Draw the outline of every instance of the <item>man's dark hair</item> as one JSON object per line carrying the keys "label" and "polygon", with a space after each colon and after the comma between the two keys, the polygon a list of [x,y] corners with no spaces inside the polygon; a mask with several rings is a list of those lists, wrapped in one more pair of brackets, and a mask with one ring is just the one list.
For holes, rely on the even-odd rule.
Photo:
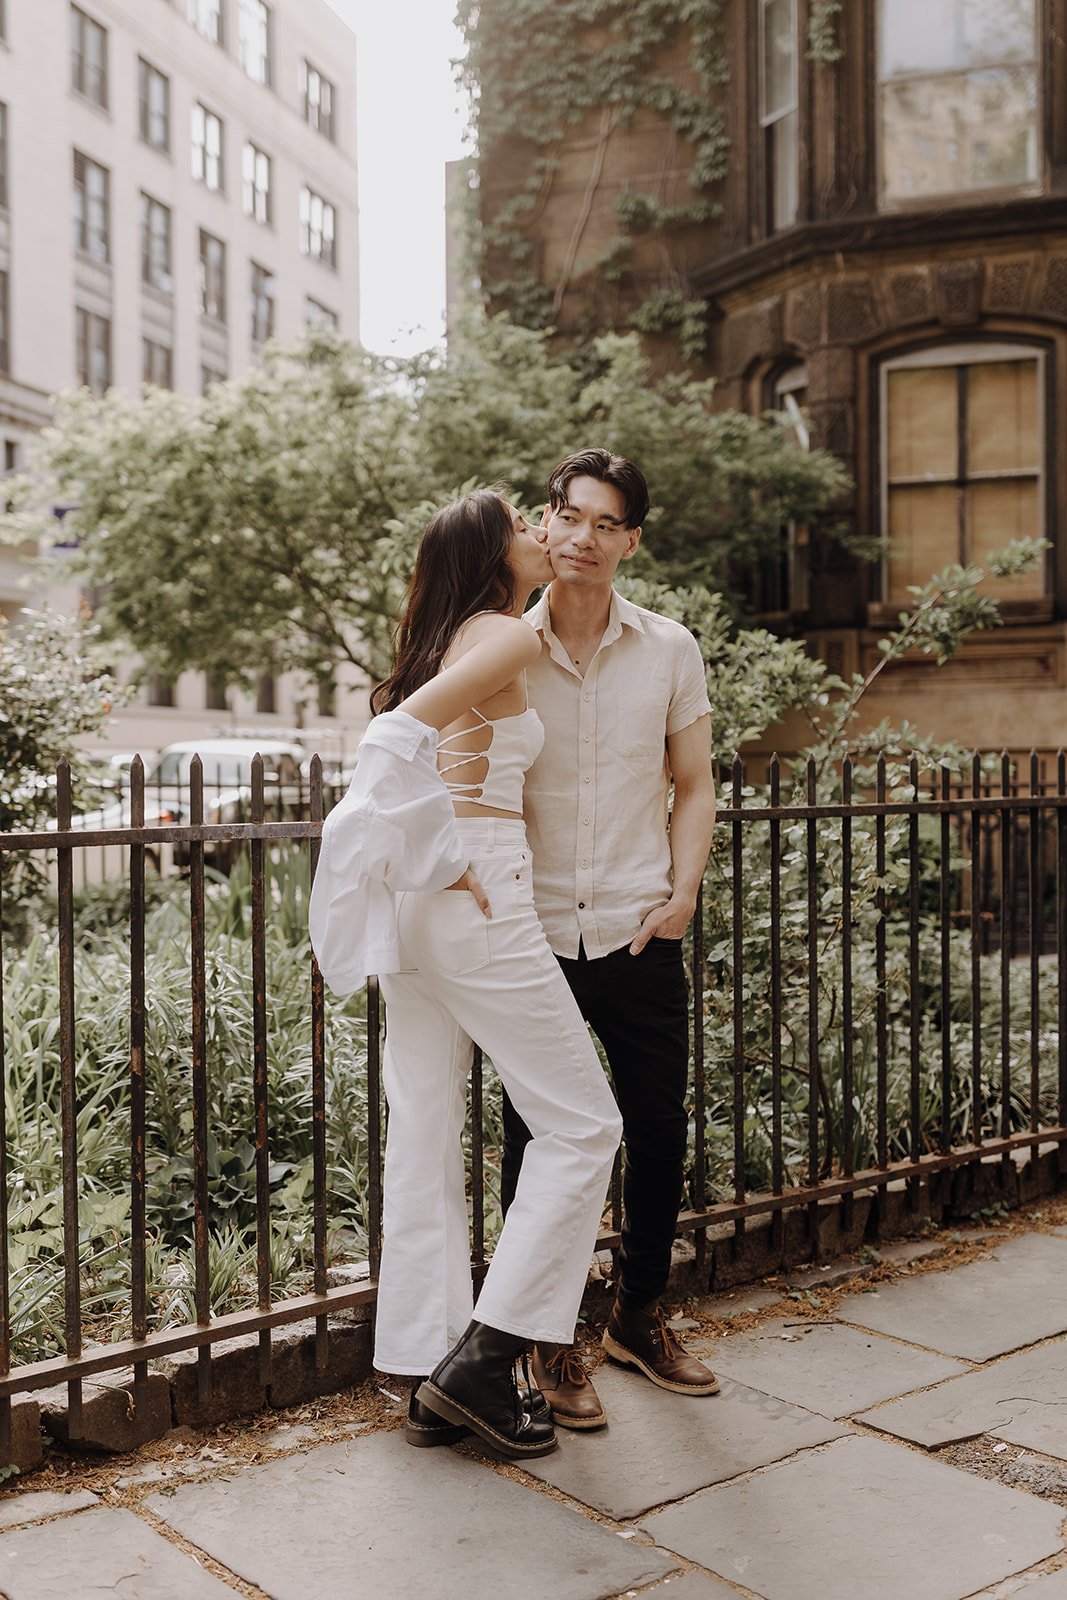
{"label": "man's dark hair", "polygon": [[649,495],[646,480],[637,466],[626,458],[599,447],[594,447],[574,453],[563,460],[550,475],[548,486],[549,505],[554,510],[560,510],[567,502],[567,491],[572,479],[581,476],[587,476],[610,485],[623,495],[625,524],[629,528],[641,527],[649,509]]}

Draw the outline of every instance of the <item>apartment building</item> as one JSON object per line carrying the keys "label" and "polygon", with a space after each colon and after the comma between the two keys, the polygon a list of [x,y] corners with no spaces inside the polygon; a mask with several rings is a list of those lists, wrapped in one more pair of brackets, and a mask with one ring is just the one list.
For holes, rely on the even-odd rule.
{"label": "apartment building", "polygon": [[[29,437],[48,419],[56,392],[82,384],[95,391],[152,383],[196,393],[249,367],[269,336],[296,337],[308,322],[323,319],[354,337],[359,307],[354,36],[322,0],[0,0],[0,470],[18,469]],[[320,721],[326,730],[363,725],[366,694],[350,683],[322,700],[295,675],[263,679],[251,698],[187,672],[175,685],[155,680],[121,716],[112,741],[132,750],[248,725],[265,730]],[[0,609],[10,615],[27,602],[24,561],[0,555]]]}

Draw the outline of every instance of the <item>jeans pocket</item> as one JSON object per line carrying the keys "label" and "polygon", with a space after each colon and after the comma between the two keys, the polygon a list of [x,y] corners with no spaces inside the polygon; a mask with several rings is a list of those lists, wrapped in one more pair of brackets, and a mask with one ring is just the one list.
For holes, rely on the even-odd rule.
{"label": "jeans pocket", "polygon": [[488,921],[469,890],[443,890],[436,894],[424,897],[419,908],[418,944],[421,964],[448,975],[459,976],[485,967],[490,959]]}

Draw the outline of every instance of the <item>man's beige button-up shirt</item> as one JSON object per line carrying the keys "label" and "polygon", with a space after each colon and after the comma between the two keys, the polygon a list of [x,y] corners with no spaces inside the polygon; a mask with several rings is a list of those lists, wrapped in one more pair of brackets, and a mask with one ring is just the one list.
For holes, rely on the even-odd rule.
{"label": "man's beige button-up shirt", "polygon": [[667,826],[669,783],[666,740],[710,711],[703,660],[694,638],[681,624],[637,606],[613,591],[608,624],[584,679],[551,629],[548,592],[525,616],[543,638],[542,656],[528,670],[529,699],[545,726],[545,748],[526,774],[523,807],[533,859],[535,903],[549,942],[556,955],[576,959],[581,942],[588,958],[599,958],[633,941],[647,913],[670,900],[671,864]]}

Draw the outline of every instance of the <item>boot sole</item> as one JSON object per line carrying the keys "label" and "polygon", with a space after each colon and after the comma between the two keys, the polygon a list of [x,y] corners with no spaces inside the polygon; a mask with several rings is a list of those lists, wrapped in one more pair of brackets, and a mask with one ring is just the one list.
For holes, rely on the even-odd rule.
{"label": "boot sole", "polygon": [[499,1454],[508,1459],[523,1459],[539,1457],[552,1452],[558,1446],[555,1438],[541,1443],[522,1445],[500,1433],[475,1413],[461,1405],[428,1380],[417,1389],[417,1401],[459,1427],[468,1429]]}
{"label": "boot sole", "polygon": [[605,1332],[601,1342],[606,1353],[615,1361],[620,1364],[637,1368],[655,1385],[670,1392],[699,1396],[711,1396],[720,1392],[720,1384],[716,1378],[712,1384],[694,1385],[674,1382],[663,1377],[633,1352],[620,1344]]}
{"label": "boot sole", "polygon": [[407,1442],[415,1447],[426,1448],[457,1443],[469,1434],[469,1429],[465,1426],[442,1426],[438,1428],[408,1422],[404,1426],[404,1435]]}
{"label": "boot sole", "polygon": [[602,1413],[598,1416],[590,1417],[575,1417],[552,1410],[552,1419],[554,1424],[574,1431],[593,1431],[606,1427],[608,1419],[606,1414]]}

